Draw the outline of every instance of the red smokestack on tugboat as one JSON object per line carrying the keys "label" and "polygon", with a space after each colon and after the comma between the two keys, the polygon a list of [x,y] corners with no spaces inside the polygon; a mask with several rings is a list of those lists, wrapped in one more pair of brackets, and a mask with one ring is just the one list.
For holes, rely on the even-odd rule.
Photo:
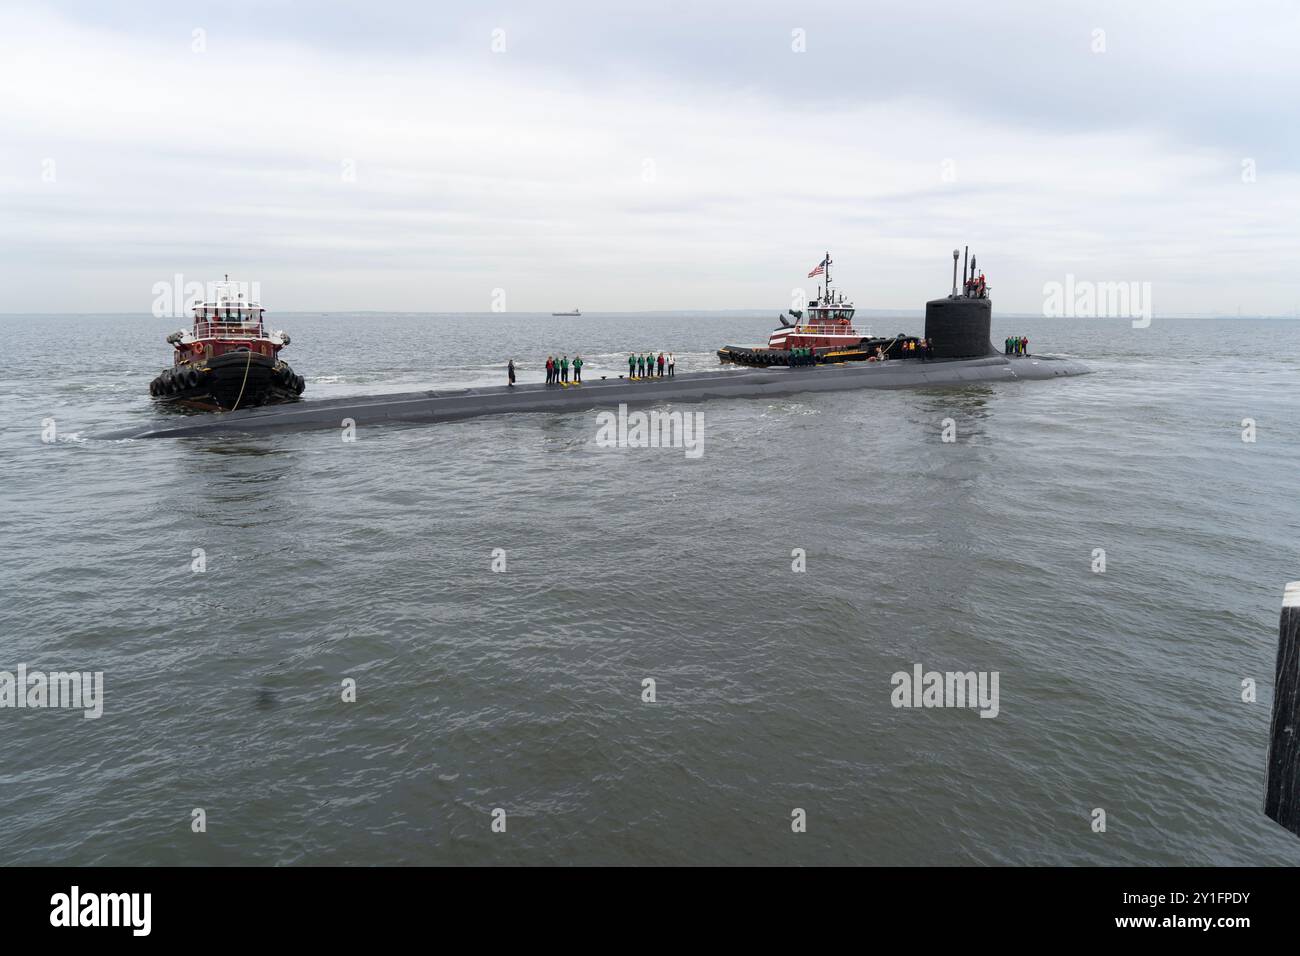
{"label": "red smokestack on tugboat", "polygon": [[165,340],[174,347],[174,365],[150,382],[150,394],[160,401],[207,410],[226,411],[295,400],[305,389],[304,379],[278,358],[280,350],[291,342],[288,334],[282,331],[267,332],[263,321],[264,309],[226,276],[223,282],[213,283],[210,301],[195,303],[193,328],[172,333]]}

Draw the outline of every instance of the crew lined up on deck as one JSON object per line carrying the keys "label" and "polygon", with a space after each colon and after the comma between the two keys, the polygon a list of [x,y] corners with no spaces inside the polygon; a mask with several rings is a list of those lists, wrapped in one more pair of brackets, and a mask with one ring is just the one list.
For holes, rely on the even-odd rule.
{"label": "crew lined up on deck", "polygon": [[636,354],[630,354],[628,358],[628,378],[655,378],[657,365],[657,377],[674,376],[675,372],[675,357],[673,353],[666,354],[659,352],[657,358],[654,353]]}
{"label": "crew lined up on deck", "polygon": [[[628,354],[628,380],[638,380],[675,376],[675,354],[650,352]],[[548,356],[546,362],[546,384],[581,384],[584,361],[577,355],[571,362],[566,354],[559,357]],[[928,361],[934,358],[934,342],[928,338],[911,338],[898,341],[899,357]],[[789,366],[816,365],[818,360],[815,349],[808,347],[796,347],[789,350]],[[1024,337],[1008,337],[1005,342],[1006,354],[1028,355],[1028,339]],[[884,361],[890,358],[891,346],[876,346],[870,361]],[[508,381],[511,386],[515,380],[515,368],[512,360],[508,369]]]}
{"label": "crew lined up on deck", "polygon": [[545,384],[569,384],[570,369],[573,371],[573,384],[581,384],[582,379],[581,375],[584,362],[580,355],[576,355],[571,364],[566,354],[558,358],[551,356],[547,356],[546,367],[547,376]]}
{"label": "crew lined up on deck", "polygon": [[902,344],[903,358],[918,358],[922,360],[930,360],[933,356],[933,342],[929,339],[907,339]]}
{"label": "crew lined up on deck", "polygon": [[[661,353],[630,354],[628,361],[628,379],[673,377],[675,373],[675,354]],[[570,361],[567,355],[556,356],[548,355],[545,364],[547,385],[558,385],[582,384],[582,370],[585,363],[579,354]],[[516,378],[516,368],[513,359],[508,362],[507,371],[508,385],[514,386]]]}
{"label": "crew lined up on deck", "polygon": [[1004,343],[1006,355],[1028,355],[1028,338],[1023,336],[1017,337],[1012,336],[1007,338]]}

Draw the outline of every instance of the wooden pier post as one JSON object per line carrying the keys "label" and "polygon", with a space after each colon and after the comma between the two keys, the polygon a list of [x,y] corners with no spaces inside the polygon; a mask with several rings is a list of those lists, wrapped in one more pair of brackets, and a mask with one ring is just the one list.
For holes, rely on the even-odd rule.
{"label": "wooden pier post", "polygon": [[1300,836],[1300,581],[1288,583],[1285,588],[1280,621],[1264,810],[1267,816],[1293,833]]}

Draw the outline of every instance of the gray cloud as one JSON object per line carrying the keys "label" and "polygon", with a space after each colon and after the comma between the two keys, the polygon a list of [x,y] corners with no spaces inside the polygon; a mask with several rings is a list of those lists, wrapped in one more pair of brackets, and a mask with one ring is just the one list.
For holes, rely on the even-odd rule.
{"label": "gray cloud", "polygon": [[[1036,311],[1043,283],[1069,272],[1101,280],[1153,281],[1158,311],[1291,311],[1298,294],[1284,264],[1299,255],[1296,123],[1286,118],[1300,74],[1290,50],[1300,13],[1285,4],[1256,5],[1248,16],[1222,5],[909,4],[905,6],[584,4],[474,12],[443,4],[189,4],[144,2],[125,6],[63,2],[0,13],[0,202],[0,272],[17,310],[146,309],[151,283],[179,271],[199,279],[224,271],[251,273],[277,308],[487,309],[492,288],[506,287],[512,308],[707,308],[783,306],[819,251],[831,246],[864,306],[910,308],[941,286],[950,247],[971,240],[998,277],[999,308]],[[807,30],[807,53],[791,52],[791,29]],[[491,53],[491,30],[505,29],[506,54]],[[193,29],[206,30],[207,52],[190,52]],[[1106,30],[1106,53],[1092,52],[1093,29]],[[1257,182],[1242,183],[1244,160],[1256,164]],[[52,158],[56,181],[40,178]]]}

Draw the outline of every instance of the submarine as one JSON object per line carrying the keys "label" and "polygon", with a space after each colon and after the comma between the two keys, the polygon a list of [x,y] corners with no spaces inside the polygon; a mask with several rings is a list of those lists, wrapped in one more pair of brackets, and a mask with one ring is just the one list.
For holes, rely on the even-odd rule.
{"label": "submarine", "polygon": [[271,406],[152,424],[95,436],[106,440],[233,435],[394,423],[434,423],[494,414],[581,411],[599,407],[737,398],[772,398],[807,392],[954,386],[982,383],[1036,381],[1089,374],[1087,365],[1068,358],[1032,355],[1003,355],[990,342],[991,302],[984,287],[967,276],[961,289],[957,281],[957,254],[955,250],[952,294],[926,303],[924,339],[930,343],[929,353],[919,357],[881,358],[863,348],[856,361],[845,358],[842,345],[810,356],[810,361],[737,368],[733,365],[661,378],[604,378],[567,386],[532,384],[432,390],[376,396],[360,396]]}

